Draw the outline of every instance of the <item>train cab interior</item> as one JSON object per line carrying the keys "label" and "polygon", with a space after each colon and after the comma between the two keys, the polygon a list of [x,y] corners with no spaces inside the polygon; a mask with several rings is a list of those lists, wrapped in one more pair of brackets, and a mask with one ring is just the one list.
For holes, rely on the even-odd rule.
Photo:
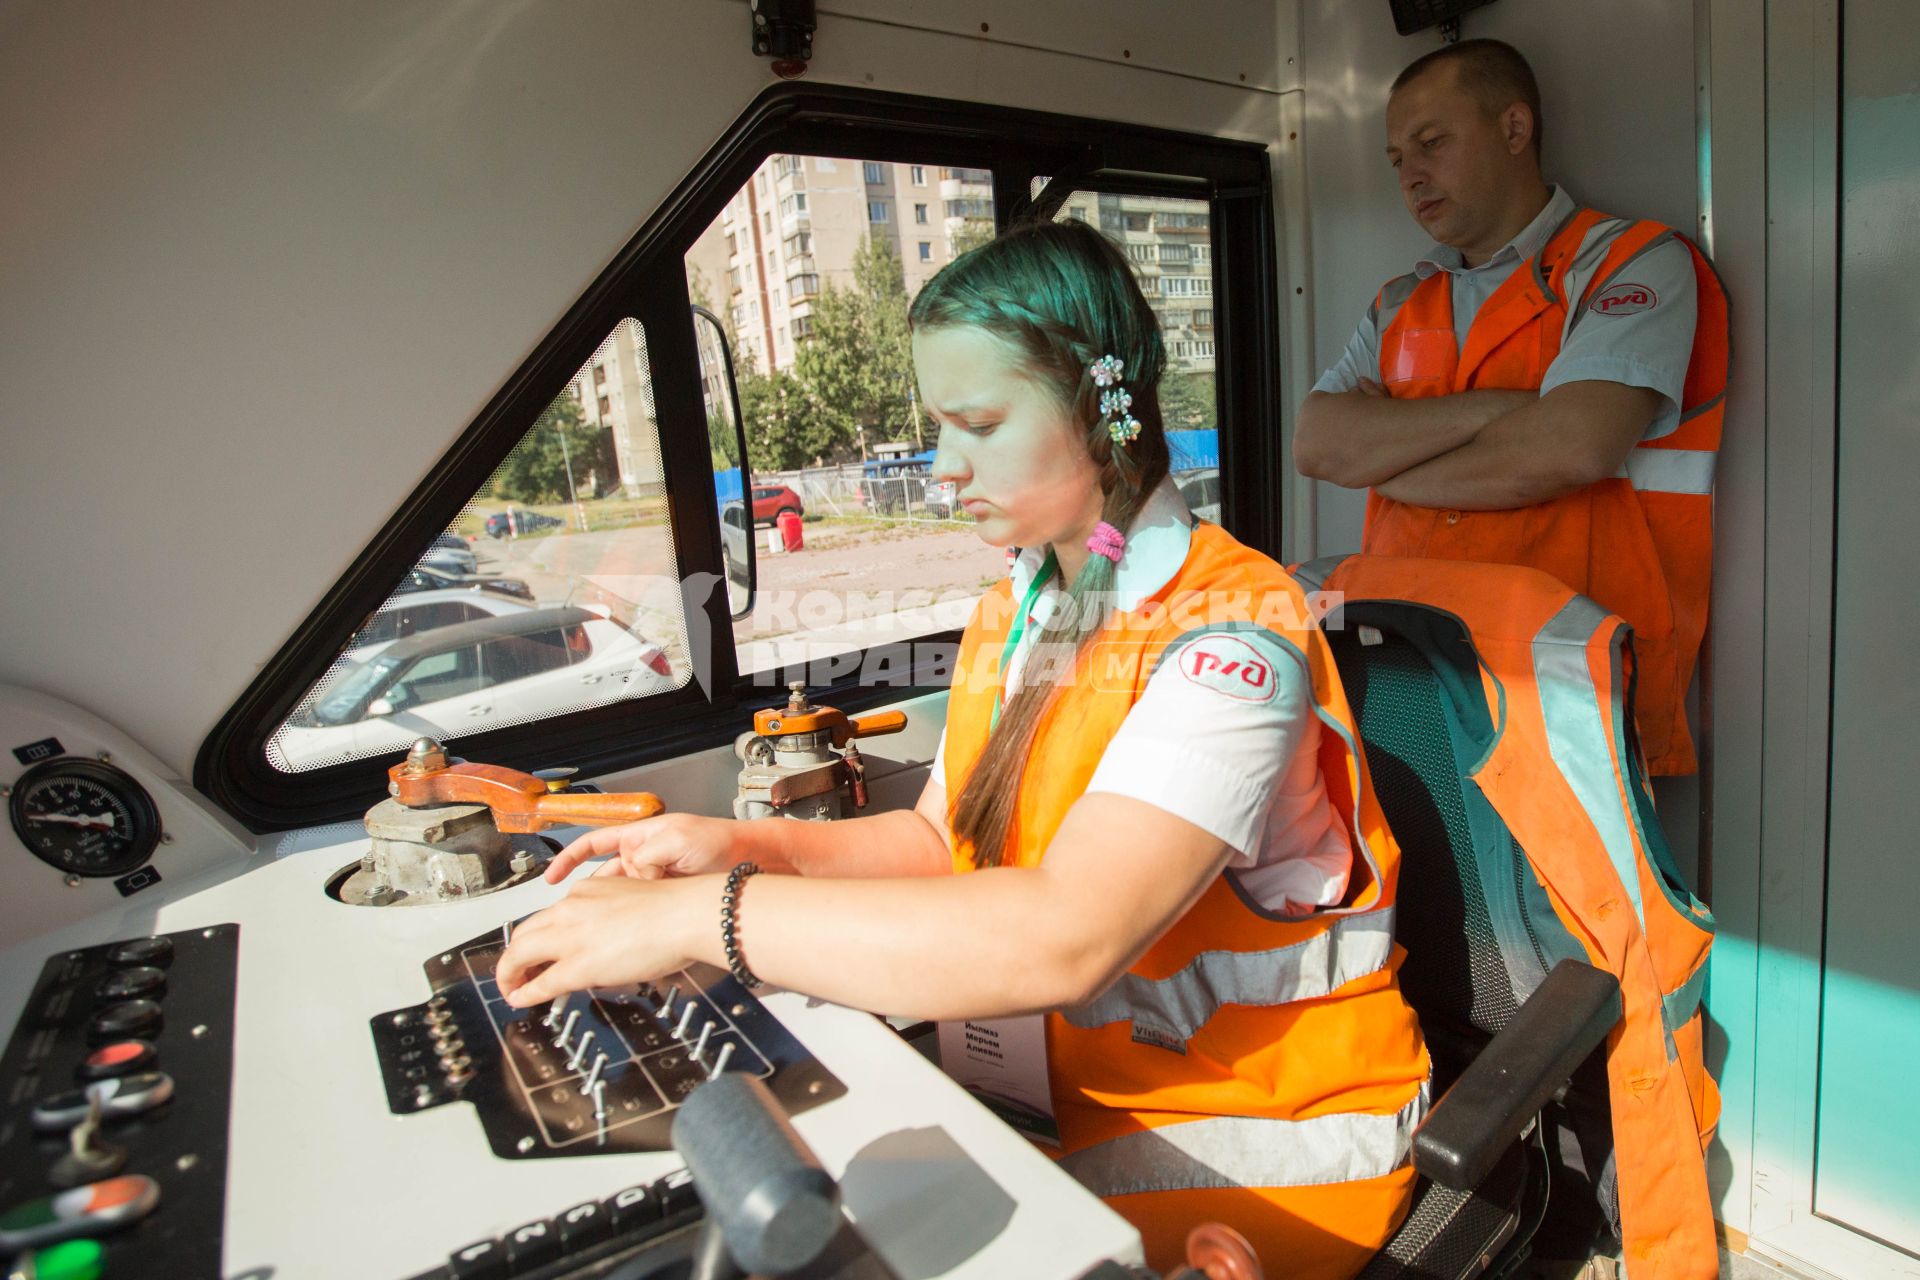
{"label": "train cab interior", "polygon": [[[913,807],[937,764],[964,627],[1011,567],[942,467],[912,353],[911,302],[948,264],[1022,222],[1087,223],[1121,252],[1154,315],[1167,357],[1159,392],[1173,483],[1194,515],[1315,584],[1360,549],[1369,499],[1295,465],[1301,405],[1390,281],[1429,251],[1387,158],[1386,99],[1402,67],[1461,38],[1507,41],[1539,77],[1542,174],[1578,202],[1674,229],[1713,263],[1732,340],[1722,440],[1693,496],[1711,504],[1711,618],[1685,700],[1698,768],[1647,779],[1628,717],[1596,829],[1618,822],[1713,950],[1683,986],[1716,1091],[1693,1265],[1622,1240],[1611,1162],[1570,1181],[1545,1117],[1576,1115],[1624,1041],[1621,988],[1550,964],[1601,947],[1550,922],[1515,963],[1503,912],[1567,910],[1536,886],[1480,882],[1484,767],[1510,706],[1433,621],[1359,603],[1325,618],[1373,779],[1404,855],[1396,928],[1436,1071],[1413,1213],[1362,1273],[1372,1277],[1590,1276],[1920,1277],[1920,1129],[1908,1089],[1920,1028],[1907,907],[1920,891],[1904,805],[1920,777],[1908,640],[1917,624],[1895,489],[1916,475],[1920,267],[1920,9],[1902,0],[1052,0],[611,0],[130,6],[14,0],[0,6],[0,546],[0,1030],[0,1261],[12,1276],[318,1280],[490,1276],[1288,1277],[1301,1271],[1202,1230],[1175,1267],[1021,1132],[940,1070],[947,1029],[751,984],[713,965],[523,1013],[506,1006],[494,970],[521,924],[571,891],[541,873],[585,829],[672,813],[827,822]],[[1493,837],[1522,874],[1533,849],[1518,821]]]}

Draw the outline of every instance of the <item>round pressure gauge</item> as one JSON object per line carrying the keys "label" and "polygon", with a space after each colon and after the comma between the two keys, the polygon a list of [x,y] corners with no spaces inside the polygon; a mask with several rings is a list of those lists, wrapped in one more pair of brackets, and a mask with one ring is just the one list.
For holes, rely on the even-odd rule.
{"label": "round pressure gauge", "polygon": [[124,771],[101,761],[61,756],[32,766],[13,786],[7,799],[12,828],[30,853],[66,873],[85,877],[117,877],[144,865],[157,845],[161,834],[158,811],[146,790]]}

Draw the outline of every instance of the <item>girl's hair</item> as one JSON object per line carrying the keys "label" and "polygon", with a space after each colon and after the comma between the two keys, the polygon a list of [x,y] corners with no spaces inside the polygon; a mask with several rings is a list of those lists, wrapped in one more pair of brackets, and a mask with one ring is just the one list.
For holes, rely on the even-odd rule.
{"label": "girl's hair", "polygon": [[[1125,533],[1170,468],[1158,392],[1166,357],[1157,321],[1122,253],[1102,233],[1079,221],[1031,220],[960,256],[920,289],[909,313],[915,331],[964,326],[985,330],[1014,350],[1029,377],[1050,390],[1083,432],[1086,450],[1098,469],[1103,519]],[[971,844],[976,867],[997,866],[1005,862],[1025,763],[1056,684],[1070,678],[1089,640],[1105,626],[1112,607],[1116,565],[1095,553],[1067,587],[1067,598],[1038,635],[1030,652],[1020,693],[1004,709],[977,764],[948,810],[956,837]],[[1118,446],[1110,440],[1089,366],[1104,355],[1118,356],[1141,433],[1130,443]]]}

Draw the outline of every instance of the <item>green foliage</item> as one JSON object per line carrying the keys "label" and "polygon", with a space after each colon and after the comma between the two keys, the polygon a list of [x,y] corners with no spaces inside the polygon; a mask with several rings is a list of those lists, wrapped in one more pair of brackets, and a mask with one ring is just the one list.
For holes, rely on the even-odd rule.
{"label": "green foliage", "polygon": [[965,219],[960,229],[952,238],[952,257],[958,257],[963,253],[991,241],[996,235],[995,224],[991,218],[972,217]]}
{"label": "green foliage", "polygon": [[797,351],[793,371],[819,406],[819,420],[809,425],[807,454],[811,457],[849,456],[855,452],[863,431],[870,440],[910,439],[914,430],[911,389],[914,376],[907,320],[907,299],[900,261],[888,241],[870,236],[863,241],[853,261],[854,286],[846,291],[829,285],[812,301],[812,335]]}
{"label": "green foliage", "polygon": [[733,424],[727,417],[715,412],[707,417],[707,428],[713,469],[717,472],[728,470],[739,465],[737,438]]}
{"label": "green foliage", "polygon": [[806,467],[833,450],[833,417],[807,384],[790,373],[777,370],[770,375],[746,374],[739,379],[742,419],[746,428],[749,448],[756,469],[785,470]]}
{"label": "green foliage", "polygon": [[[600,488],[611,488],[619,482],[610,429],[592,427],[583,422],[581,407],[570,392],[562,392],[543,413],[497,471],[493,490],[497,497],[521,503],[562,503],[576,495],[582,499],[596,496]],[[572,493],[569,488],[569,468],[572,480]]]}
{"label": "green foliage", "polygon": [[1168,430],[1202,429],[1215,426],[1216,412],[1214,385],[1211,377],[1190,374],[1171,363],[1161,378],[1159,396],[1164,424]]}

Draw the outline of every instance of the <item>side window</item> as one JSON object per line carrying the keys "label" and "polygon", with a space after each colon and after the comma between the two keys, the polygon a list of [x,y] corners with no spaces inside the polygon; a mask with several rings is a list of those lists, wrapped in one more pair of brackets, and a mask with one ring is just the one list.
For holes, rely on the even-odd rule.
{"label": "side window", "polygon": [[[1160,400],[1172,458],[1172,478],[1198,516],[1217,522],[1220,518],[1220,471],[1212,265],[1212,224],[1209,201],[1107,190],[1070,192],[1055,216],[1094,224],[1119,246],[1130,263],[1160,324],[1169,364],[1160,387]],[[1044,190],[1046,179],[1034,180],[1034,195]]]}
{"label": "side window", "polygon": [[482,687],[477,651],[472,645],[457,649],[428,655],[415,662],[388,684],[383,696],[395,713],[404,712],[423,705],[473,692]]}
{"label": "side window", "polygon": [[[835,661],[881,643],[903,641],[963,626],[981,592],[1005,573],[1005,553],[979,542],[949,485],[935,484],[930,473],[935,444],[920,410],[907,329],[907,311],[918,290],[955,256],[994,235],[993,175],[990,170],[769,155],[685,256],[692,302],[723,318],[734,364],[753,480],[748,503],[739,503],[738,467],[715,432],[715,483],[729,563],[744,561],[744,536],[755,539],[758,592],[751,613],[733,624],[738,670],[759,683],[776,685],[783,667],[806,664],[810,683],[823,684],[847,671]],[[912,195],[915,173],[938,188],[938,202]],[[912,222],[884,212],[895,203],[918,211]],[[779,518],[784,511],[800,519],[798,534]]]}
{"label": "side window", "polygon": [[[452,527],[429,538],[392,595],[268,740],[267,759],[281,773],[297,773],[345,760],[388,754],[406,743],[317,723],[316,707],[336,704],[335,689],[365,685],[366,645],[392,641],[377,654],[412,660],[402,649],[480,620],[548,613],[552,626],[528,628],[500,644],[498,661],[480,662],[479,646],[487,636],[456,652],[464,664],[457,679],[446,674],[454,652],[424,657],[395,683],[386,700],[400,711],[568,663],[562,625],[577,625],[583,607],[594,610],[608,631],[602,650],[649,656],[649,680],[616,679],[543,689],[539,707],[485,708],[446,723],[414,722],[411,733],[433,732],[445,739],[681,687],[692,675],[645,333],[637,320],[622,320],[470,500]],[[491,609],[465,600],[410,601],[416,572],[441,591],[487,589]]]}
{"label": "side window", "polygon": [[520,635],[509,635],[490,640],[481,646],[481,669],[489,685],[498,685],[559,669],[568,665],[570,656],[565,632],[561,628]]}

